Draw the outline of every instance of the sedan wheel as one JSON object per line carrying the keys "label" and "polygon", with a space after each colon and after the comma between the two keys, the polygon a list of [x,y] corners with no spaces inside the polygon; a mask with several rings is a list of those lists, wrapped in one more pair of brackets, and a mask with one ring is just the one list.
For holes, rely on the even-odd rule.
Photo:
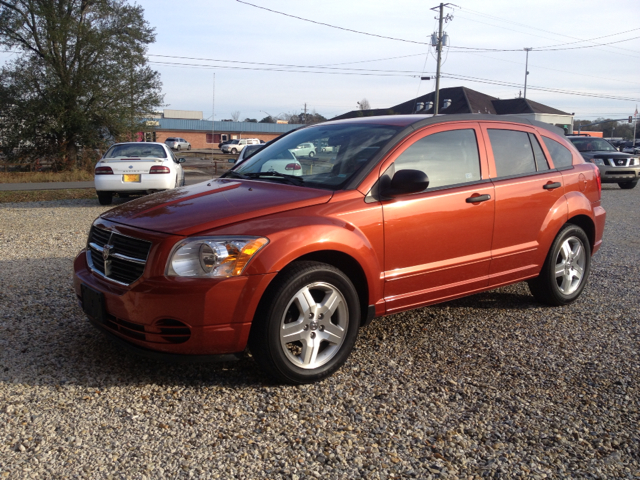
{"label": "sedan wheel", "polygon": [[232,154],[236,154],[238,153],[236,148],[232,148],[231,151]]}
{"label": "sedan wheel", "polygon": [[311,151],[312,152],[309,152],[308,156],[310,157],[308,158],[313,158],[315,156],[315,152]]}
{"label": "sedan wheel", "polygon": [[360,307],[357,293],[350,279],[342,272],[333,266],[316,262],[296,262],[280,274],[271,288],[266,292],[257,314],[265,311],[265,316],[254,320],[249,343],[251,351],[260,365],[281,382],[297,384],[313,382],[329,376],[346,361],[355,342],[360,322]]}
{"label": "sedan wheel", "polygon": [[591,253],[589,240],[583,230],[578,226],[569,224],[562,229],[556,238],[545,261],[539,276],[529,281],[529,287],[532,293],[539,301],[552,305],[566,305],[576,300],[585,287],[590,270],[590,261]]}

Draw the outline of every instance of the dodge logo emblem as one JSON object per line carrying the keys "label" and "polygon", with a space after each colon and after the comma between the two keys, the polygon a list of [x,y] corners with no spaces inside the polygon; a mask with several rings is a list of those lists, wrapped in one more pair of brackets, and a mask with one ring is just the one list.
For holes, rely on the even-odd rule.
{"label": "dodge logo emblem", "polygon": [[111,249],[112,251],[113,247],[114,246],[107,244],[105,245],[104,245],[102,253],[103,259],[105,262],[108,261],[111,254]]}

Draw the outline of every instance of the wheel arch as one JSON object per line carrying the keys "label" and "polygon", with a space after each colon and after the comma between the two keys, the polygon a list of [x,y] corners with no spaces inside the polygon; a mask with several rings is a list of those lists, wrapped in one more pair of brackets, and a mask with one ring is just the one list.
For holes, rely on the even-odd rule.
{"label": "wheel arch", "polygon": [[278,271],[278,273],[272,278],[262,294],[257,308],[254,313],[254,321],[255,315],[259,315],[265,301],[269,299],[272,294],[271,292],[278,279],[287,274],[288,268],[296,262],[305,261],[313,261],[328,264],[340,270],[349,278],[357,292],[361,311],[360,326],[366,325],[371,321],[368,302],[370,291],[370,286],[364,270],[360,264],[355,258],[348,254],[337,250],[320,250],[307,253],[292,259]]}
{"label": "wheel arch", "polygon": [[580,214],[575,216],[568,219],[567,224],[573,224],[579,227],[584,231],[588,238],[590,243],[590,248],[593,254],[593,251],[596,239],[596,231],[595,224],[592,219],[588,215]]}

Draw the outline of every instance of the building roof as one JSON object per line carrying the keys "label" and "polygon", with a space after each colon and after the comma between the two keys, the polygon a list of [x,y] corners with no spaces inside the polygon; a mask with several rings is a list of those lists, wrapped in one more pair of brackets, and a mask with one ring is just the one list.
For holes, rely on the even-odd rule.
{"label": "building roof", "polygon": [[168,131],[193,131],[210,133],[215,132],[262,133],[282,134],[298,128],[305,125],[293,124],[259,123],[249,122],[229,122],[185,119],[163,118],[155,119],[160,124],[154,129]]}
{"label": "building roof", "polygon": [[[451,87],[440,90],[439,103],[439,114],[460,114],[464,113],[483,114],[492,114],[503,115],[529,113],[542,113],[571,116],[572,115],[528,99],[519,98],[506,100],[502,100],[465,87]],[[367,116],[405,114],[415,114],[418,104],[428,104],[435,101],[435,91],[421,96],[386,109],[362,110],[351,111],[331,119],[334,120]],[[420,110],[420,114],[433,114],[435,109],[431,108]],[[451,100],[450,105],[445,108],[445,100]]]}

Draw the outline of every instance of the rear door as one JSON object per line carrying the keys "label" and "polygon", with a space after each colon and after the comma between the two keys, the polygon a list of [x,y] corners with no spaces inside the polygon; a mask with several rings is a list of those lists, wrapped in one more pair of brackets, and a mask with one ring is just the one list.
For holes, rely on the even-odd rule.
{"label": "rear door", "polygon": [[540,145],[540,139],[534,128],[508,124],[493,123],[481,125],[486,141],[492,180],[495,186],[495,222],[492,245],[492,258],[490,272],[490,286],[496,286],[526,278],[538,273],[547,253],[548,245],[541,241],[551,217],[556,217],[554,209],[566,210],[563,179],[561,173],[554,168],[552,171]]}
{"label": "rear door", "polygon": [[489,179],[479,124],[470,122],[429,127],[411,137],[381,166],[387,174],[406,169],[423,170],[431,181],[424,192],[381,201],[383,210],[385,243],[385,297],[388,313],[460,295],[485,288],[488,282],[494,210],[493,185]]}

